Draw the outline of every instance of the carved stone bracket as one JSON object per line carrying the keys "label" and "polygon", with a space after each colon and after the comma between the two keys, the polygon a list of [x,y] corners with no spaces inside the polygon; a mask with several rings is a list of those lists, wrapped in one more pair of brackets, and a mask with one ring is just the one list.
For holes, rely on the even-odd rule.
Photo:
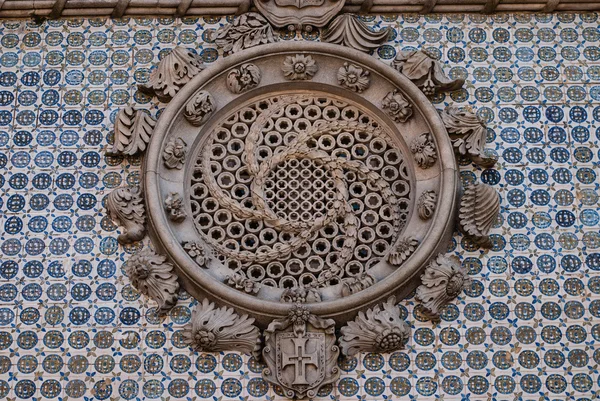
{"label": "carved stone bracket", "polygon": [[133,109],[131,106],[126,106],[117,113],[114,128],[114,142],[112,146],[106,153],[110,155],[135,155],[144,151],[149,141],[156,123],[156,121],[148,114],[140,110]]}
{"label": "carved stone bracket", "polygon": [[144,238],[146,233],[145,222],[146,221],[145,210],[141,191],[139,187],[121,187],[113,190],[106,198],[106,208],[108,213],[112,220],[120,223],[124,227],[124,232],[118,236],[118,242],[122,244],[130,244]]}
{"label": "carved stone bracket", "polygon": [[491,241],[488,235],[491,228],[496,221],[500,210],[500,199],[499,195],[495,189],[488,185],[480,183],[476,183],[466,187],[460,201],[459,220],[459,225],[460,229],[467,237],[480,246],[487,248],[493,247]]}

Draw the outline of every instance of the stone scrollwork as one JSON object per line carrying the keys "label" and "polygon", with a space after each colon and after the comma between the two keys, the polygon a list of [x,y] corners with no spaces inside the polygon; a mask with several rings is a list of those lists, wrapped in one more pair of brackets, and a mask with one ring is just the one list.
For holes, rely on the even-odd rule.
{"label": "stone scrollwork", "polygon": [[177,297],[179,290],[179,285],[177,277],[173,271],[173,265],[167,262],[165,256],[157,254],[149,248],[144,248],[130,257],[125,266],[126,273],[134,287],[141,293],[151,298],[157,302],[160,315],[168,312],[177,302]]}
{"label": "stone scrollwork", "polygon": [[235,18],[233,22],[220,28],[213,34],[211,38],[216,43],[218,47],[222,48],[225,56],[263,44],[274,43],[278,39],[268,21],[262,15],[255,13],[246,13]]}
{"label": "stone scrollwork", "polygon": [[432,167],[437,159],[437,155],[434,142],[430,134],[428,133],[424,133],[414,138],[410,145],[410,149],[413,155],[418,166],[424,169]]}
{"label": "stone scrollwork", "polygon": [[194,126],[200,126],[206,122],[212,115],[216,108],[216,104],[214,99],[211,94],[205,91],[200,91],[191,98],[186,105],[184,113],[185,118]]}
{"label": "stone scrollwork", "polygon": [[146,233],[145,223],[146,221],[145,210],[141,191],[139,187],[121,187],[113,190],[106,198],[106,208],[110,217],[113,221],[117,221],[124,227],[124,232],[118,236],[118,242],[122,244],[130,244],[143,239]]}
{"label": "stone scrollwork", "polygon": [[461,231],[472,241],[482,247],[488,248],[492,248],[492,243],[488,235],[500,212],[500,199],[499,195],[495,189],[488,185],[480,183],[475,183],[466,187],[460,201],[459,218],[459,226]]}
{"label": "stone scrollwork", "polygon": [[417,288],[416,297],[421,303],[426,313],[434,320],[438,319],[441,311],[444,306],[456,299],[461,292],[469,285],[470,281],[465,268],[461,266],[460,261],[455,257],[450,257],[440,254],[435,260],[430,262],[424,273],[421,277],[422,284]]}
{"label": "stone scrollwork", "polygon": [[395,297],[393,295],[384,303],[369,309],[365,312],[360,312],[354,321],[350,321],[347,325],[341,328],[341,336],[339,340],[341,350],[344,355],[351,356],[361,352],[392,352],[398,350],[403,349],[410,339],[411,329],[409,325],[400,317],[400,308],[397,306]]}
{"label": "stone scrollwork", "polygon": [[165,166],[171,169],[181,169],[185,163],[185,159],[187,152],[187,144],[182,138],[178,137],[177,138],[173,138],[167,143],[163,152],[163,158]]}
{"label": "stone scrollwork", "polygon": [[227,87],[232,93],[239,94],[254,88],[259,85],[261,78],[261,73],[259,68],[255,65],[251,63],[246,63],[237,68],[232,70],[227,76]]}
{"label": "stone scrollwork", "polygon": [[387,94],[382,101],[382,108],[387,111],[388,115],[396,122],[406,122],[413,114],[412,106],[402,94],[399,90],[395,89]]}
{"label": "stone scrollwork", "polygon": [[338,83],[342,86],[355,92],[360,93],[367,89],[370,84],[370,72],[356,65],[348,63],[344,63],[344,65],[338,69],[337,75]]}
{"label": "stone scrollwork", "polygon": [[419,217],[423,220],[427,220],[431,218],[434,214],[437,202],[437,194],[435,190],[427,190],[422,193],[418,199],[417,204],[417,210]]}
{"label": "stone scrollwork", "polygon": [[287,56],[283,64],[282,68],[285,78],[291,80],[309,80],[315,75],[318,70],[318,66],[312,56],[308,55],[298,54],[294,56]]}
{"label": "stone scrollwork", "polygon": [[218,308],[213,303],[205,299],[193,309],[191,321],[184,327],[183,334],[185,343],[195,351],[200,352],[238,351],[250,355],[260,343],[260,331],[254,324],[254,319],[244,315],[239,315],[231,308],[222,307]]}
{"label": "stone scrollwork", "polygon": [[187,216],[184,206],[183,199],[181,195],[175,192],[174,192],[167,195],[164,202],[166,211],[168,212],[169,219],[176,222],[180,222],[184,220]]}
{"label": "stone scrollwork", "polygon": [[403,263],[409,258],[419,245],[419,241],[413,237],[407,236],[399,239],[393,251],[388,254],[388,262],[394,266],[399,266]]}
{"label": "stone scrollwork", "polygon": [[342,14],[334,19],[329,26],[326,32],[323,33],[322,38],[324,42],[332,43],[349,47],[366,53],[370,53],[386,42],[389,35],[389,29],[385,28],[378,31],[374,31],[368,28],[366,24],[354,15],[350,14]]}
{"label": "stone scrollwork", "polygon": [[175,47],[171,52],[160,61],[156,69],[150,74],[149,83],[138,86],[141,91],[151,96],[156,96],[162,102],[169,102],[178,92],[183,87],[195,76],[205,68],[202,58],[192,50],[181,47]]}
{"label": "stone scrollwork", "polygon": [[156,121],[148,114],[140,110],[133,109],[132,107],[127,106],[118,112],[115,120],[114,131],[114,142],[112,146],[106,153],[109,155],[127,155],[132,156],[144,151],[149,141],[156,123]]}

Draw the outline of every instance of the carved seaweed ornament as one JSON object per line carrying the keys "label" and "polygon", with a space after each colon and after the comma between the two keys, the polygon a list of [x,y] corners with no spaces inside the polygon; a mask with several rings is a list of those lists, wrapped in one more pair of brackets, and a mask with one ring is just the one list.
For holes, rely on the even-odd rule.
{"label": "carved seaweed ornament", "polygon": [[131,156],[144,152],[149,141],[156,123],[152,117],[143,111],[134,109],[130,106],[126,106],[117,113],[114,129],[114,141],[112,147],[105,152],[109,155],[126,155]]}
{"label": "carved seaweed ornament", "polygon": [[146,231],[145,225],[146,219],[144,206],[140,188],[138,187],[120,187],[112,191],[106,198],[106,208],[111,219],[120,223],[124,227],[124,232],[118,236],[118,242],[122,244],[130,244],[134,242],[139,241],[145,237]]}

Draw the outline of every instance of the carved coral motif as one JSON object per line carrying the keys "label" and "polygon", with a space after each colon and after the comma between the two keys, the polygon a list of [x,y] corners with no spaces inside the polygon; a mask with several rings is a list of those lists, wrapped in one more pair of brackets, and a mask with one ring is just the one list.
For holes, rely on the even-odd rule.
{"label": "carved coral motif", "polygon": [[294,56],[287,56],[283,64],[282,68],[285,78],[292,80],[307,80],[312,78],[318,70],[318,66],[312,56],[299,54]]}
{"label": "carved coral motif", "polygon": [[462,290],[468,286],[470,282],[466,269],[462,267],[459,260],[455,257],[450,257],[440,254],[437,258],[430,263],[421,277],[422,283],[416,290],[416,297],[422,304],[424,309],[431,318],[437,319],[443,307],[458,297]]}
{"label": "carved coral motif", "polygon": [[418,246],[419,241],[413,237],[407,236],[399,239],[396,244],[395,248],[392,252],[388,254],[387,260],[394,266],[399,266],[407,260],[414,252]]}
{"label": "carved coral motif", "polygon": [[163,153],[163,157],[164,163],[168,168],[173,169],[181,169],[185,163],[185,159],[187,151],[187,145],[183,139],[179,137],[175,138],[171,138],[166,145]]}
{"label": "carved coral motif", "polygon": [[422,193],[417,202],[417,209],[419,217],[423,220],[428,220],[433,216],[437,202],[437,193],[433,190],[427,190]]}
{"label": "carved coral motif", "polygon": [[150,249],[144,248],[129,258],[125,266],[126,273],[134,287],[141,293],[151,298],[157,302],[160,315],[169,311],[177,302],[177,296],[179,289],[179,284],[176,276],[173,271],[173,266],[166,262],[166,256],[159,255]]}
{"label": "carved coral motif", "polygon": [[238,94],[254,88],[260,83],[261,77],[260,69],[255,65],[251,63],[246,63],[235,69],[230,72],[227,77],[227,88],[233,93]]}
{"label": "carved coral motif", "polygon": [[485,152],[484,146],[486,141],[488,130],[486,126],[473,111],[453,106],[448,106],[440,114],[452,142],[455,152],[459,155],[468,157],[475,163],[485,167],[492,167],[495,163],[497,158],[488,156]]}
{"label": "carved coral motif", "polygon": [[143,92],[151,96],[156,95],[161,102],[169,102],[178,92],[183,87],[195,76],[205,68],[202,58],[192,50],[181,47],[176,47],[160,61],[157,67],[150,75],[149,82],[144,85],[140,85],[139,89]]}
{"label": "carved coral motif", "polygon": [[369,87],[370,83],[370,73],[362,68],[353,64],[345,63],[342,67],[340,67],[337,73],[337,78],[340,85],[345,87],[358,93],[362,92]]}
{"label": "carved coral motif", "polygon": [[284,291],[280,299],[281,302],[297,304],[321,302],[321,298],[318,292],[313,288],[299,287],[294,288],[289,288]]}
{"label": "carved coral motif", "polygon": [[409,325],[400,317],[400,310],[396,304],[395,296],[391,296],[384,304],[373,307],[364,312],[360,312],[354,321],[350,321],[347,325],[341,328],[341,337],[339,341],[342,353],[347,356],[351,356],[361,352],[392,352],[403,348],[407,343],[410,337],[411,329]]}
{"label": "carved coral motif", "polygon": [[399,122],[406,122],[413,114],[412,106],[404,96],[396,89],[386,95],[382,101],[382,108],[386,110],[388,114],[394,121]]}
{"label": "carved coral motif", "polygon": [[180,222],[184,220],[187,216],[184,207],[183,199],[180,194],[173,192],[168,195],[165,199],[164,203],[165,209],[168,213],[169,219],[176,222]]}
{"label": "carved coral motif", "polygon": [[110,217],[113,221],[117,221],[124,227],[124,232],[118,236],[118,242],[122,244],[130,244],[144,238],[146,232],[145,225],[145,211],[141,191],[138,186],[134,188],[128,187],[120,187],[112,191],[106,198],[106,207]]}
{"label": "carved coral motif", "polygon": [[395,59],[392,63],[392,66],[411,80],[419,87],[426,96],[432,96],[437,93],[442,92],[458,90],[464,85],[464,79],[460,79],[452,80],[446,76],[439,61],[433,58],[426,53],[421,51],[400,51]]}
{"label": "carved coral motif", "polygon": [[208,262],[209,260],[207,252],[203,246],[200,242],[192,241],[187,241],[182,244],[184,248],[188,254],[200,267],[207,268]]}
{"label": "carved coral motif", "polygon": [[436,149],[432,138],[429,133],[424,133],[413,139],[410,145],[410,149],[414,156],[416,162],[419,167],[426,169],[432,166],[435,162],[437,158]]}
{"label": "carved coral motif", "polygon": [[375,280],[373,276],[365,272],[361,274],[362,275],[346,279],[343,281],[342,294],[343,297],[349,296],[355,293],[357,293],[375,284]]}
{"label": "carved coral motif", "polygon": [[247,316],[236,314],[233,309],[224,307],[216,308],[214,303],[204,299],[201,304],[197,305],[193,311],[191,321],[185,327],[183,331],[184,342],[195,351],[200,352],[239,351],[250,355],[260,342],[260,331],[254,324],[254,319]]}
{"label": "carved coral motif", "polygon": [[496,221],[500,210],[500,199],[496,190],[492,187],[488,185],[480,183],[476,183],[466,187],[460,201],[459,218],[459,226],[461,230],[467,237],[480,246],[488,248],[492,248],[492,243],[488,235],[491,228]]}
{"label": "carved coral motif", "polygon": [[209,119],[216,108],[216,104],[214,99],[207,91],[200,91],[193,96],[186,104],[184,114],[185,118],[194,126],[200,126],[206,122]]}
{"label": "carved coral motif", "polygon": [[362,21],[354,15],[350,14],[342,14],[332,21],[327,30],[322,36],[322,41],[349,47],[366,53],[370,53],[387,41],[389,34],[389,28],[385,28],[378,31],[373,31]]}
{"label": "carved coral motif", "polygon": [[131,106],[126,106],[117,113],[114,128],[114,142],[107,154],[112,155],[134,155],[145,150],[154,129],[156,122],[151,116],[142,111],[133,109]]}
{"label": "carved coral motif", "polygon": [[218,47],[222,48],[225,56],[259,45],[276,42],[278,38],[274,35],[272,27],[264,17],[257,13],[246,13],[235,18],[233,22],[218,29],[211,38],[216,43]]}

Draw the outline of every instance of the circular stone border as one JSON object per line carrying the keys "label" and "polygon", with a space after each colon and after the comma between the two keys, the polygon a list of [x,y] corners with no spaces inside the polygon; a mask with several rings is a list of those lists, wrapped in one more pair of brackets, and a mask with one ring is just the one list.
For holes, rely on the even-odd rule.
{"label": "circular stone border", "polygon": [[388,80],[392,86],[400,88],[412,104],[413,111],[421,114],[436,145],[439,165],[439,182],[438,203],[428,231],[414,253],[398,268],[386,278],[359,292],[346,297],[333,300],[306,304],[307,309],[312,313],[325,318],[333,318],[340,325],[351,319],[360,311],[386,300],[391,295],[396,295],[398,300],[407,297],[420,283],[419,277],[429,262],[440,253],[444,253],[454,230],[459,190],[458,171],[451,142],[438,112],[421,90],[402,74],[369,55],[340,46],[318,42],[297,41],[293,42],[281,42],[256,47],[233,54],[216,62],[193,78],[172,100],[162,113],[152,135],[144,161],[143,182],[146,208],[150,235],[157,249],[170,258],[185,290],[197,299],[208,298],[220,304],[232,307],[240,313],[246,313],[255,318],[259,326],[266,326],[272,319],[286,316],[291,305],[259,298],[237,290],[219,282],[197,265],[176,240],[164,210],[163,195],[159,184],[163,150],[163,143],[178,116],[190,98],[203,86],[232,68],[246,62],[279,54],[310,53],[334,56],[362,66]]}

